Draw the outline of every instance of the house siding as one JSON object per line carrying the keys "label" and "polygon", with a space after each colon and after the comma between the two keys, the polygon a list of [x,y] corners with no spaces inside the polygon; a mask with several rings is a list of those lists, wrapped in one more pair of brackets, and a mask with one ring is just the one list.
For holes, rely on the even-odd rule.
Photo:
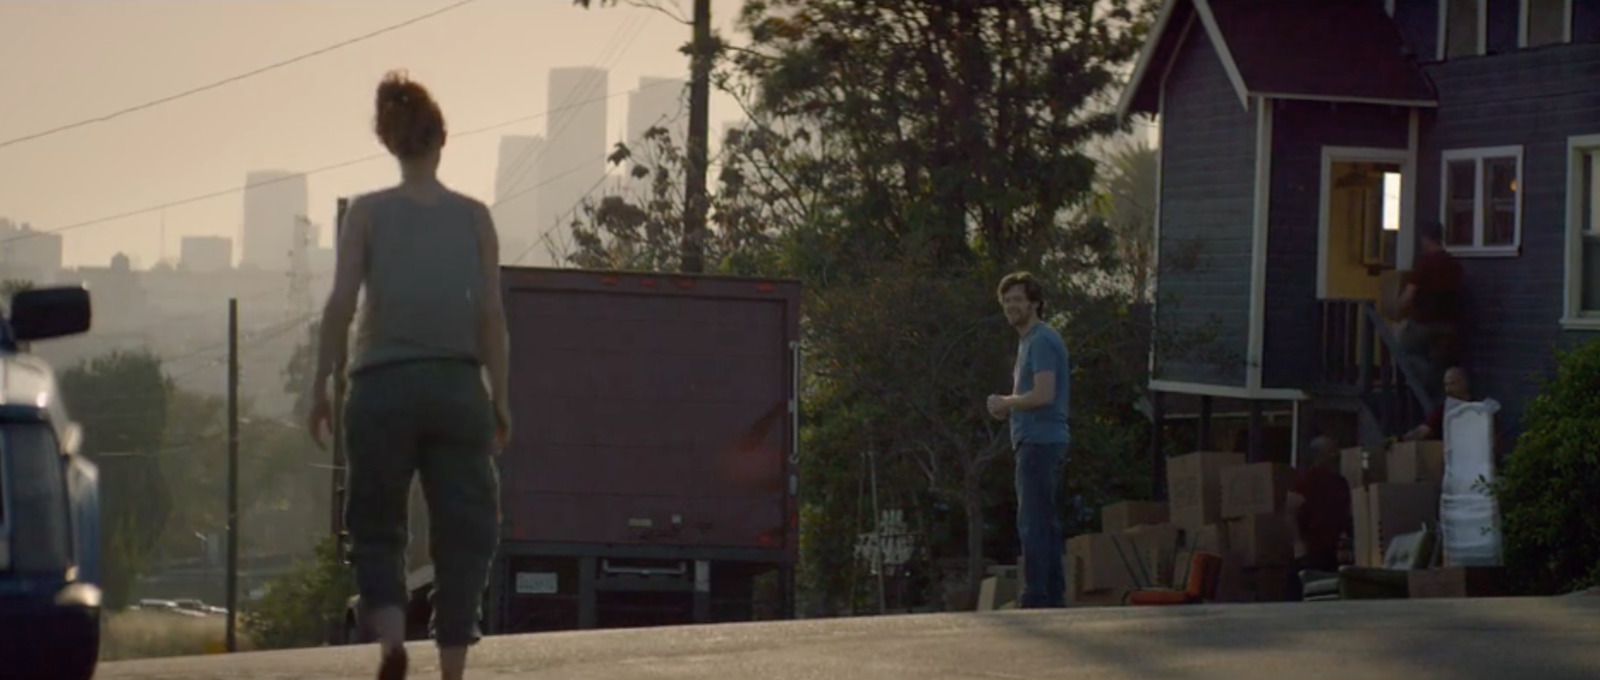
{"label": "house siding", "polygon": [[1426,69],[1439,91],[1440,108],[1425,115],[1418,169],[1417,219],[1424,221],[1440,220],[1442,150],[1515,145],[1523,146],[1522,247],[1519,257],[1460,259],[1466,273],[1468,316],[1463,331],[1465,363],[1472,376],[1474,391],[1497,400],[1505,407],[1503,423],[1519,432],[1521,414],[1554,367],[1554,348],[1595,338],[1592,333],[1563,332],[1560,326],[1564,289],[1567,138],[1572,135],[1600,133],[1600,69],[1600,45],[1584,44],[1543,48],[1487,58],[1465,59],[1428,65]]}
{"label": "house siding", "polygon": [[1401,107],[1292,101],[1278,101],[1273,110],[1273,161],[1270,200],[1264,345],[1263,386],[1270,388],[1305,388],[1313,386],[1320,356],[1315,351],[1321,340],[1316,314],[1318,262],[1321,255],[1320,230],[1322,153],[1325,146],[1407,149],[1409,110]]}
{"label": "house siding", "polygon": [[[1437,60],[1439,8],[1441,0],[1396,0],[1393,17],[1406,43],[1420,62],[1433,62]],[[1519,51],[1518,40],[1520,17],[1520,0],[1487,0],[1488,28],[1486,35],[1487,51],[1492,55],[1501,55]],[[1573,0],[1572,43],[1577,44],[1591,44],[1600,42],[1600,3],[1582,0]],[[1555,49],[1560,47],[1545,47],[1534,50]]]}
{"label": "house siding", "polygon": [[1435,59],[1438,47],[1438,16],[1439,0],[1396,0],[1392,16],[1410,52],[1418,61],[1429,62]]}
{"label": "house siding", "polygon": [[1163,87],[1160,234],[1161,271],[1156,319],[1164,335],[1209,330],[1212,343],[1203,357],[1181,348],[1157,346],[1157,378],[1162,380],[1238,387],[1244,385],[1251,291],[1250,277],[1253,233],[1255,114],[1243,108],[1218,54],[1204,31],[1194,24]]}

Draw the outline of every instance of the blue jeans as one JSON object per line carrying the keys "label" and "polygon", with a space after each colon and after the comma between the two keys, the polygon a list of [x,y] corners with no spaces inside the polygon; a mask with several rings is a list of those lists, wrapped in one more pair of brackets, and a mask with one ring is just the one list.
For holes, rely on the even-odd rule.
{"label": "blue jeans", "polygon": [[1018,501],[1017,523],[1022,547],[1024,579],[1023,590],[1018,603],[1021,608],[1065,607],[1064,537],[1058,507],[1059,488],[1064,469],[1068,445],[1064,443],[1028,444],[1017,444],[1015,483]]}

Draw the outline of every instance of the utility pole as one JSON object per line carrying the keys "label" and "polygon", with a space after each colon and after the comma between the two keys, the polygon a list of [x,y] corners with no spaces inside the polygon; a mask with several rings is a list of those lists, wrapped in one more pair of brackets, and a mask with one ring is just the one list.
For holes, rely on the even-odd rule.
{"label": "utility pole", "polygon": [[709,203],[707,185],[710,76],[714,47],[711,34],[710,0],[695,0],[693,11],[693,35],[691,65],[690,104],[686,154],[685,207],[681,270],[686,273],[698,273],[704,271],[704,251]]}
{"label": "utility pole", "polygon": [[228,358],[227,391],[228,443],[227,486],[227,548],[226,605],[227,614],[226,629],[226,648],[229,653],[237,651],[236,629],[238,614],[238,548],[239,526],[238,499],[238,460],[239,438],[238,395],[239,370],[238,349],[238,298],[230,298],[228,306]]}
{"label": "utility pole", "polygon": [[[345,546],[343,518],[346,473],[345,441],[343,435],[342,410],[344,387],[344,376],[341,370],[332,375],[333,389],[332,402],[335,406],[331,415],[332,459],[332,489],[330,526],[335,545],[335,560],[342,564],[345,559]],[[341,241],[350,199],[341,197],[337,200],[334,241],[336,259],[338,255],[337,246]]]}

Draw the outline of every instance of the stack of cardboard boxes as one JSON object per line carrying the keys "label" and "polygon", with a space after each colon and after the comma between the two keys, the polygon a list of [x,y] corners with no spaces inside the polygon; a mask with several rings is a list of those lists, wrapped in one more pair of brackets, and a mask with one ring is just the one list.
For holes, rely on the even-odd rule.
{"label": "stack of cardboard boxes", "polygon": [[1293,474],[1289,466],[1278,463],[1246,463],[1242,453],[1197,452],[1168,459],[1167,473],[1173,523],[1183,531],[1187,542],[1177,558],[1174,583],[1181,583],[1187,573],[1190,556],[1194,551],[1212,552],[1224,557],[1216,600],[1226,602],[1278,601],[1287,593],[1293,554],[1293,537],[1282,509]]}
{"label": "stack of cardboard boxes", "polygon": [[1166,503],[1142,501],[1125,501],[1102,507],[1102,529],[1101,533],[1080,535],[1067,541],[1065,553],[1068,602],[1075,606],[1119,606],[1129,590],[1144,587],[1166,587],[1169,583],[1173,559],[1180,545],[1179,531],[1168,522],[1168,508]]}
{"label": "stack of cardboard boxes", "polygon": [[[1080,535],[1067,540],[1065,559],[1068,601],[1071,606],[1120,606],[1129,590],[1141,588],[1183,588],[1187,582],[1191,555],[1200,550],[1224,557],[1216,601],[1225,602],[1279,601],[1289,594],[1294,558],[1293,532],[1282,510],[1295,473],[1288,465],[1277,463],[1246,463],[1241,453],[1196,452],[1167,460],[1169,502],[1125,501],[1102,507],[1100,533]],[[1445,455],[1441,442],[1396,443],[1377,456],[1355,447],[1341,452],[1341,471],[1352,487],[1353,545],[1355,565],[1382,567],[1384,553],[1394,536],[1418,531],[1424,522],[1437,524]],[[1436,568],[1410,573],[1411,597],[1456,597],[1499,593],[1495,570]],[[988,583],[990,607],[1003,606],[1002,600],[1014,596],[1015,586]]]}
{"label": "stack of cardboard boxes", "polygon": [[[1353,542],[1355,563],[1359,566],[1383,567],[1385,553],[1393,537],[1420,530],[1424,522],[1438,527],[1441,485],[1444,473],[1445,453],[1442,441],[1432,441],[1392,443],[1385,452],[1374,453],[1358,448],[1345,449],[1341,454],[1341,470],[1352,486]],[[1478,568],[1436,568],[1413,571],[1409,576],[1410,596],[1415,598],[1486,596],[1500,594],[1499,570]]]}

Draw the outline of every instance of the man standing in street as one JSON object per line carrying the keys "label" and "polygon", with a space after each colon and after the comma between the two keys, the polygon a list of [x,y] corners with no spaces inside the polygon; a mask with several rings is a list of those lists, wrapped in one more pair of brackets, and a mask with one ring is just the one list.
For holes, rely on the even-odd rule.
{"label": "man standing in street", "polygon": [[1057,504],[1069,440],[1068,411],[1070,393],[1069,354],[1059,333],[1042,321],[1045,306],[1042,286],[1026,271],[1005,275],[998,287],[999,301],[1007,321],[1020,335],[1013,377],[1012,394],[988,396],[986,408],[995,418],[1010,420],[1010,433],[1016,457],[1015,483],[1018,500],[1018,528],[1022,545],[1024,582],[1018,605],[1022,608],[1065,607],[1064,537]]}

